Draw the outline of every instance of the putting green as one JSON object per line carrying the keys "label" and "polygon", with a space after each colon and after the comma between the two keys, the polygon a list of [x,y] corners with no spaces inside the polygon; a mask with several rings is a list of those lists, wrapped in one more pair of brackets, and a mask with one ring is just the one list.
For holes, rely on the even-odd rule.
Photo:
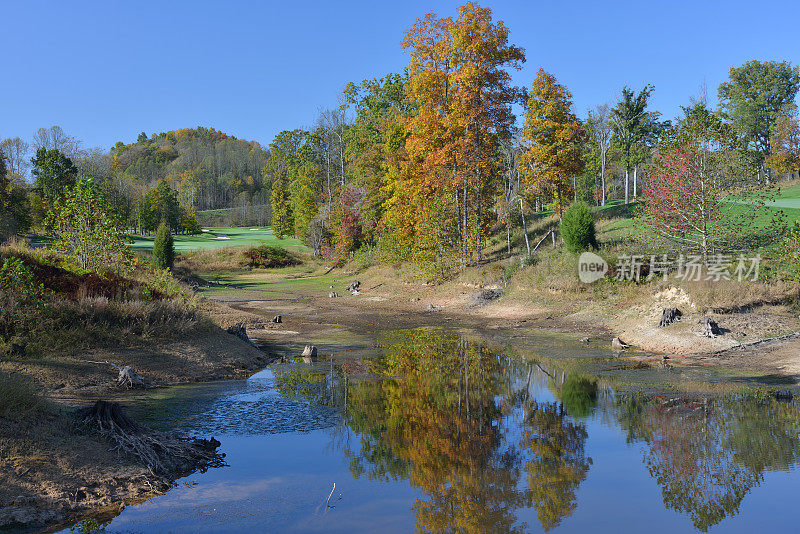
{"label": "putting green", "polygon": [[[176,252],[238,246],[250,246],[264,244],[281,247],[290,250],[305,251],[309,250],[301,241],[295,238],[278,239],[270,227],[205,227],[202,234],[193,236],[181,235],[174,235],[174,247]],[[133,236],[134,241],[130,246],[137,249],[153,249],[153,237]]]}

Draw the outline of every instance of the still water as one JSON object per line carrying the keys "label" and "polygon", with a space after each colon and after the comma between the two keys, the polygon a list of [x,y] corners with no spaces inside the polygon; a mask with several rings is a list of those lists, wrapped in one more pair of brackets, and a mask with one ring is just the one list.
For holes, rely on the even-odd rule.
{"label": "still water", "polygon": [[800,410],[797,405],[742,392],[709,399],[619,392],[598,376],[546,365],[475,336],[439,329],[417,329],[385,333],[362,351],[322,357],[311,362],[290,358],[246,380],[172,388],[157,392],[136,412],[154,426],[221,440],[228,466],[184,478],[167,494],[127,508],[104,528],[106,532],[515,532],[749,532],[794,528],[800,475]]}

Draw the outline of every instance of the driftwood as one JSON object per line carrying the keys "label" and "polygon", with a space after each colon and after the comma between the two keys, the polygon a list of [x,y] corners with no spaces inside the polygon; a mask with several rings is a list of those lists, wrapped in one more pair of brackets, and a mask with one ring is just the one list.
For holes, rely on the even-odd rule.
{"label": "driftwood", "polygon": [[670,325],[680,320],[682,313],[678,308],[666,308],[662,311],[662,315],[659,323],[659,327],[665,327]]}
{"label": "driftwood", "polygon": [[712,319],[708,317],[704,317],[700,322],[703,326],[703,331],[700,335],[706,337],[715,338],[723,333],[720,329],[717,323]]}
{"label": "driftwood", "polygon": [[629,345],[623,341],[618,337],[614,337],[612,340],[611,344],[613,349],[620,350],[628,349]]}
{"label": "driftwood", "polygon": [[121,387],[123,386],[129,388],[127,389],[142,387],[142,388],[146,387],[143,377],[137,373],[131,366],[125,366],[121,367],[108,361],[96,361],[82,360],[88,363],[99,364],[104,364],[113,367],[118,371],[117,386]]}
{"label": "driftwood", "polygon": [[185,440],[167,433],[156,431],[138,423],[128,415],[120,404],[99,400],[94,405],[77,411],[76,417],[80,423],[97,431],[114,445],[114,449],[132,455],[145,464],[152,473],[160,475],[178,475],[199,469],[203,471],[211,467],[224,466],[224,454],[217,453],[220,442],[213,438],[209,440],[203,439]]}

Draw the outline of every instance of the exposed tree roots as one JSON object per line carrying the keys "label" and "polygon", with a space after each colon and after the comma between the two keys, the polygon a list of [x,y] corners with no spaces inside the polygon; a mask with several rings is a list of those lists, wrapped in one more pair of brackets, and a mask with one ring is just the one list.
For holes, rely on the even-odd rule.
{"label": "exposed tree roots", "polygon": [[186,440],[167,433],[153,430],[133,420],[118,403],[98,400],[93,406],[81,409],[77,413],[78,420],[85,425],[96,430],[114,445],[114,449],[133,456],[145,464],[154,475],[176,477],[197,470],[205,471],[210,468],[224,466],[224,455],[217,452],[220,442],[213,438],[209,440],[203,439]]}

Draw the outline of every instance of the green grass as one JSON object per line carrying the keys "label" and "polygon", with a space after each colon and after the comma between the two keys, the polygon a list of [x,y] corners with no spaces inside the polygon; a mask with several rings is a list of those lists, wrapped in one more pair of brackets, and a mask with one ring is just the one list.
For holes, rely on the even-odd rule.
{"label": "green grass", "polygon": [[[181,235],[174,236],[174,244],[176,252],[182,252],[201,249],[209,249],[240,246],[250,246],[264,244],[305,253],[309,250],[300,240],[293,238],[278,239],[270,227],[260,227],[256,229],[249,227],[210,227],[204,229],[203,234],[193,236]],[[153,250],[153,237],[134,236],[134,243],[130,246],[135,249]]]}

